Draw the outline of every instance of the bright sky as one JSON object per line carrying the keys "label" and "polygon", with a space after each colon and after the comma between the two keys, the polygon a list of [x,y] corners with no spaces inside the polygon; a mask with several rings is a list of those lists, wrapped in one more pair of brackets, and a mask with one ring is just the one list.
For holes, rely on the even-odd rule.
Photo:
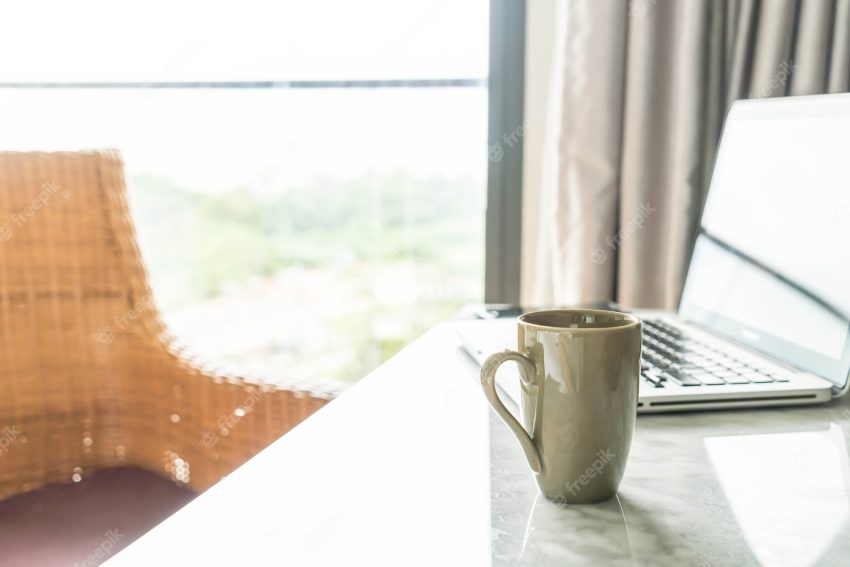
{"label": "bright sky", "polygon": [[[486,88],[423,89],[221,90],[7,89],[0,89],[0,150],[119,148],[131,172],[155,172],[201,190],[215,190],[259,178],[257,192],[274,181],[296,181],[319,174],[340,177],[401,169],[418,174],[470,175],[483,180],[486,166]],[[347,0],[203,2],[152,1],[143,3],[93,1],[63,2],[38,0],[0,3],[0,82],[53,81],[134,82],[418,78],[486,78],[487,72],[488,0],[453,2],[446,0]]]}
{"label": "bright sky", "polygon": [[259,195],[267,187],[310,181],[315,175],[339,178],[400,170],[417,175],[469,176],[483,183],[487,160],[486,136],[487,100],[485,88],[454,88],[450,89],[333,89],[311,90],[251,89],[226,90],[0,89],[0,150],[69,150],[115,148],[120,150],[131,173],[148,172],[171,178],[198,191],[217,191],[248,183]]}
{"label": "bright sky", "polygon": [[487,74],[488,0],[285,0],[194,1],[154,0],[133,3],[110,0],[20,0],[0,3],[0,81],[144,81],[423,78],[484,78]]}

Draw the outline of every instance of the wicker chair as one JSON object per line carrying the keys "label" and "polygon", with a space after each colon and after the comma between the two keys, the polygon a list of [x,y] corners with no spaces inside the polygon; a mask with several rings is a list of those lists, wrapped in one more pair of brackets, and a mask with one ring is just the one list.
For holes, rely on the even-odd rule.
{"label": "wicker chair", "polygon": [[335,393],[331,390],[287,387],[224,376],[192,359],[169,337],[154,306],[127,209],[121,159],[115,152],[0,153],[0,388],[0,499],[56,482],[78,481],[95,470],[117,466],[138,466],[164,475],[196,491],[203,491],[325,404]]}

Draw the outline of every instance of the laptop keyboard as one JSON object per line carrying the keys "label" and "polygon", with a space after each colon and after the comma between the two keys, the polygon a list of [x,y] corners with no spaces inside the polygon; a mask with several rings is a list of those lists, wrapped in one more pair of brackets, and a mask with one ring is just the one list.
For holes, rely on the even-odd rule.
{"label": "laptop keyboard", "polygon": [[679,329],[659,319],[643,320],[643,344],[641,366],[641,374],[644,380],[660,388],[671,382],[690,387],[759,383],[786,382],[787,378],[772,372],[741,361],[717,350]]}

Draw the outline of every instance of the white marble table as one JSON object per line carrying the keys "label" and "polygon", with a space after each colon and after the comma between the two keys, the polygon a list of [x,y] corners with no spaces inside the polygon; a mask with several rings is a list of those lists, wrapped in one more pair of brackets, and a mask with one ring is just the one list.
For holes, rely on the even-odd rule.
{"label": "white marble table", "polygon": [[290,433],[108,562],[109,567],[129,565],[362,565],[366,566],[589,565],[850,565],[850,398],[822,407],[640,416],[629,462],[618,498],[600,505],[569,507],[555,505],[539,497],[518,445],[506,427],[491,414],[478,385],[477,370],[459,348],[449,324],[434,329]]}

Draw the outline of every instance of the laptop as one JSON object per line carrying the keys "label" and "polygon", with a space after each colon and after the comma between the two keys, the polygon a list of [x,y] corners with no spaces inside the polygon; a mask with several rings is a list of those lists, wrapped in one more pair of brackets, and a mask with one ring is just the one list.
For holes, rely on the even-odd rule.
{"label": "laptop", "polygon": [[[727,116],[680,303],[676,311],[632,310],[644,322],[639,413],[824,403],[847,392],[850,370],[850,113],[850,94],[736,101]],[[481,365],[488,354],[516,346],[517,336],[515,317],[457,321],[457,331],[465,350]],[[519,380],[500,375],[496,384],[516,403],[519,399]]]}

